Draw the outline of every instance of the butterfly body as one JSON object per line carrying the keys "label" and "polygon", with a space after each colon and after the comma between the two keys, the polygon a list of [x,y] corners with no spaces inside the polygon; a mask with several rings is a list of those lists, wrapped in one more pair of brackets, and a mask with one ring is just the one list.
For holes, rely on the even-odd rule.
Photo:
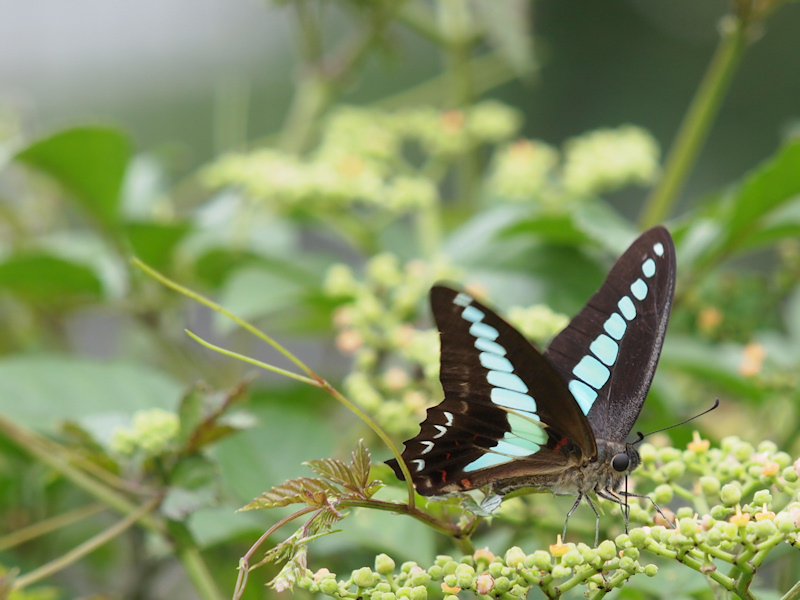
{"label": "butterfly body", "polygon": [[[429,409],[418,435],[406,443],[403,455],[418,493],[431,496],[482,488],[499,495],[530,487],[578,495],[573,511],[584,497],[593,509],[590,493],[624,504],[617,493],[623,486],[626,476],[641,463],[635,447],[625,441],[643,405],[658,361],[671,308],[675,279],[675,256],[671,236],[662,226],[643,233],[617,261],[599,290],[542,355],[516,329],[468,294],[439,285],[431,289],[431,306],[441,337],[440,380],[446,397],[440,404]],[[401,475],[396,460],[388,463]]]}
{"label": "butterfly body", "polygon": [[[490,493],[502,495],[525,488],[546,489],[558,494],[582,495],[602,493],[607,490],[618,491],[622,488],[625,479],[641,462],[639,455],[635,448],[629,445],[605,440],[597,440],[597,454],[594,459],[575,464],[557,472],[546,474],[529,474],[505,479],[489,484]],[[623,470],[618,470],[613,467],[612,462],[615,456],[625,456],[627,465]]]}

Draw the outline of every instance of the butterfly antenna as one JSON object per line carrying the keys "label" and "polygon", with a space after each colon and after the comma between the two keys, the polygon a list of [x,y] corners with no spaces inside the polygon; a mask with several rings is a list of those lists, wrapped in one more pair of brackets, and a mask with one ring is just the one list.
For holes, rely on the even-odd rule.
{"label": "butterfly antenna", "polygon": [[713,406],[706,410],[683,421],[663,428],[652,431],[647,434],[643,434],[639,431],[636,432],[638,439],[630,444],[633,445],[640,443],[645,437],[674,428],[681,426],[694,420],[716,409],[720,403],[719,398],[717,398]]}

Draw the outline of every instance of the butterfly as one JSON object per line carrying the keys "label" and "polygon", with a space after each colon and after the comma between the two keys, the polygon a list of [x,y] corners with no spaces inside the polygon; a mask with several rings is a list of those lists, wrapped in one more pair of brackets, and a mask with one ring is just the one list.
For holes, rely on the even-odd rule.
{"label": "butterfly", "polygon": [[[437,284],[430,292],[431,307],[441,338],[440,378],[445,400],[428,410],[419,434],[406,442],[402,458],[408,466],[416,492],[429,497],[484,488],[491,497],[528,487],[578,496],[563,526],[584,499],[596,514],[596,542],[599,531],[599,513],[589,495],[611,500],[627,508],[626,497],[637,495],[621,490],[627,476],[641,463],[635,445],[625,442],[642,408],[656,369],[669,319],[676,278],[675,250],[669,231],[659,226],[642,233],[616,262],[601,287],[563,331],[555,337],[543,355],[507,322],[467,293]],[[402,480],[402,474],[396,459],[387,462]]]}

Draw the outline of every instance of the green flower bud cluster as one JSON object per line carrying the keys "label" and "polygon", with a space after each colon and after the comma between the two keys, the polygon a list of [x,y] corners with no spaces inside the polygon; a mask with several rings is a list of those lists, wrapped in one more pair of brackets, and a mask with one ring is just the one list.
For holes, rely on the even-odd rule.
{"label": "green flower bud cluster", "polygon": [[545,305],[534,305],[526,308],[520,307],[511,307],[507,312],[508,320],[522,333],[528,338],[543,346],[547,344],[551,339],[568,325],[569,319],[566,315],[555,312]]}
{"label": "green flower bud cluster", "polygon": [[457,280],[461,274],[444,260],[427,263],[416,259],[403,265],[394,254],[384,253],[373,257],[365,264],[363,279],[358,278],[351,267],[340,264],[330,267],[323,289],[329,297],[342,303],[333,317],[338,332],[336,340],[339,351],[354,356],[354,368],[344,381],[344,390],[348,397],[375,417],[377,421],[393,435],[401,436],[411,434],[423,416],[425,409],[438,394],[439,338],[434,328],[419,329],[415,327],[431,285],[438,280]]}
{"label": "green flower bud cluster", "polygon": [[584,544],[558,544],[551,546],[550,552],[539,550],[527,555],[520,547],[512,547],[502,556],[496,556],[485,549],[459,559],[444,555],[438,557],[427,570],[412,562],[404,563],[398,573],[393,559],[384,554],[376,557],[375,568],[364,567],[353,572],[348,580],[337,581],[335,575],[323,569],[311,579],[300,580],[298,585],[312,592],[339,598],[368,598],[380,600],[443,598],[455,598],[460,591],[469,591],[483,596],[525,598],[533,588],[540,587],[548,597],[554,597],[574,587],[585,586],[589,592],[601,589],[608,591],[621,586],[632,576],[640,572],[652,577],[657,571],[655,565],[639,563],[639,552],[627,539],[622,546],[606,540],[596,550]]}
{"label": "green flower bud cluster", "polygon": [[319,146],[305,158],[271,149],[225,156],[204,171],[204,180],[209,187],[216,188],[231,186],[242,190],[246,197],[288,214],[297,211],[340,215],[344,210],[365,208],[400,215],[421,211],[437,205],[440,199],[437,183],[421,170],[414,169],[404,155],[404,149],[410,146],[421,148],[430,158],[446,165],[478,145],[499,143],[512,137],[520,129],[521,117],[518,111],[497,102],[483,102],[463,111],[454,110],[444,111],[428,108],[389,112],[365,108],[341,107],[333,111],[324,122]]}
{"label": "green flower bud cluster", "polygon": [[160,455],[173,449],[177,443],[180,425],[178,416],[174,413],[161,409],[151,409],[134,413],[130,427],[119,427],[114,430],[110,442],[111,451],[119,455],[129,457],[138,455],[144,458],[148,458]]}
{"label": "green flower bud cluster", "polygon": [[643,129],[632,126],[623,126],[616,129],[602,129],[568,141],[561,152],[541,142],[529,140],[521,140],[500,149],[495,154],[487,187],[491,194],[509,201],[536,201],[546,210],[562,212],[568,210],[573,203],[588,196],[614,191],[628,185],[652,183],[659,172],[659,149],[653,137]]}
{"label": "green flower bud cluster", "polygon": [[[527,598],[534,587],[539,587],[546,597],[555,598],[572,588],[583,587],[586,597],[601,597],[636,576],[657,576],[658,567],[648,563],[648,555],[674,561],[703,574],[716,585],[737,596],[749,588],[770,551],[785,545],[800,547],[800,476],[791,480],[783,475],[800,470],[800,460],[794,461],[769,442],[754,446],[735,437],[726,438],[717,449],[696,436],[685,451],[642,445],[643,467],[635,473],[659,482],[652,499],[665,504],[678,497],[694,504],[678,508],[672,524],[635,527],[593,548],[583,543],[563,543],[560,538],[547,548],[528,553],[516,545],[499,556],[484,548],[460,559],[442,554],[427,569],[412,561],[398,567],[392,558],[384,554],[376,556],[374,567],[357,568],[346,581],[323,569],[314,574],[295,567],[292,577],[294,585],[335,598],[376,598],[380,600],[454,598],[462,591],[509,600]],[[673,466],[675,478],[685,479],[689,473],[700,474],[691,490],[668,475],[655,476],[656,471],[681,460],[687,464],[682,470]],[[740,479],[719,475],[720,465],[726,465],[726,473],[740,473]],[[495,526],[502,526],[505,510],[496,513]],[[631,500],[631,523],[637,510],[647,514]],[[521,497],[509,501],[520,505]],[[752,465],[762,466],[757,474]],[[730,468],[734,461],[742,468]]]}

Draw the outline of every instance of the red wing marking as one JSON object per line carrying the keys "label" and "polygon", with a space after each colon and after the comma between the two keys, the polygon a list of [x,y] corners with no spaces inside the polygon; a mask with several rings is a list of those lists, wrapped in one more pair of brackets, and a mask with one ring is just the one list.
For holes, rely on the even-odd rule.
{"label": "red wing marking", "polygon": [[567,437],[562,437],[556,444],[553,448],[553,451],[559,451],[562,447],[566,445],[569,441]]}

